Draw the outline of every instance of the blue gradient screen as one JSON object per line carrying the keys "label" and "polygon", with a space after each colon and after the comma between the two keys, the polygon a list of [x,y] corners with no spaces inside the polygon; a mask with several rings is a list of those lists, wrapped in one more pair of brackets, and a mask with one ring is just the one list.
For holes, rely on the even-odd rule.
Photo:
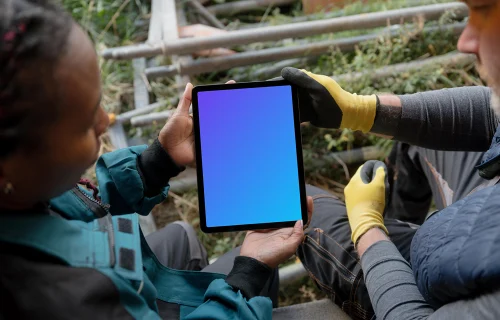
{"label": "blue gradient screen", "polygon": [[281,86],[198,92],[198,105],[206,220],[207,227],[216,227],[294,221],[302,219],[293,108],[292,90],[289,85]]}

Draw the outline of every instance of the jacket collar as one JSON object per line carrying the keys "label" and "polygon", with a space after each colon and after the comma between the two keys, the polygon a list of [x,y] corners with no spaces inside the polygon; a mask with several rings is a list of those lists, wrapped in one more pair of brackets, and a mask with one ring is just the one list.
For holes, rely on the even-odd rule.
{"label": "jacket collar", "polygon": [[476,168],[479,170],[479,175],[484,178],[489,180],[500,174],[500,126],[499,126],[492,140],[489,150],[484,154],[480,163]]}

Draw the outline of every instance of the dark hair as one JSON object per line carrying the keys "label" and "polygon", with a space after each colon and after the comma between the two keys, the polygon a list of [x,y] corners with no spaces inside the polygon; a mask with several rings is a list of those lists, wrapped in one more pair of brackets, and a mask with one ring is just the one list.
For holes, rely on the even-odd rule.
{"label": "dark hair", "polygon": [[0,158],[4,158],[20,148],[36,145],[40,130],[44,125],[48,125],[57,116],[57,86],[54,80],[54,71],[60,58],[65,54],[70,31],[73,25],[71,17],[60,7],[48,0],[0,0]]}

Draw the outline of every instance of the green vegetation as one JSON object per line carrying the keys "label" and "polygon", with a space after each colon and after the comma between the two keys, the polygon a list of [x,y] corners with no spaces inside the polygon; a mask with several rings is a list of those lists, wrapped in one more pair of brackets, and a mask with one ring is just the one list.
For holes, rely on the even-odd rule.
{"label": "green vegetation", "polygon": [[[389,37],[383,32],[378,39],[361,44],[354,52],[343,53],[332,48],[331,52],[311,61],[296,65],[317,73],[335,75],[366,71],[392,64],[405,62],[443,54],[456,50],[457,36],[447,31],[422,32],[424,27],[446,24],[457,20],[452,13],[447,13],[439,22],[429,23],[418,21],[401,29],[397,36]],[[140,42],[146,40],[150,10],[150,0],[62,0],[65,6],[89,33],[94,40],[98,49]],[[391,147],[392,142],[373,136],[347,130],[333,130],[319,129],[312,126],[303,126],[304,155],[308,182],[330,190],[342,197],[342,187],[346,182],[346,173],[342,164],[334,163],[322,168],[313,168],[308,160],[320,158],[329,152],[346,150],[363,146],[376,145],[387,150]],[[412,72],[375,80],[365,77],[354,82],[341,82],[342,87],[348,91],[363,94],[386,92],[405,94],[448,87],[481,84],[480,80],[471,65],[454,68],[436,68]],[[131,62],[102,61],[104,107],[111,112],[121,112],[133,108],[133,74]],[[181,219],[197,227],[199,223],[196,190],[180,196],[174,195],[154,211],[159,226]],[[286,9],[269,8],[264,12],[258,11],[221,19],[232,28],[248,23],[261,23],[280,24],[290,22],[292,18],[302,16],[301,6],[299,2]],[[445,1],[372,0],[363,2],[355,1],[341,10],[333,12],[339,16],[377,11]],[[243,241],[244,232],[209,235],[198,233],[211,258],[218,256],[239,245]],[[257,80],[252,75],[256,70],[271,67],[273,63],[196,76],[192,80],[194,84],[220,83],[237,76],[243,81]],[[298,303],[325,297],[312,284],[310,280],[306,280],[279,294],[282,304]],[[176,92],[173,79],[165,79],[151,83],[151,97],[158,99],[175,98]],[[365,30],[309,37],[308,41],[354,36],[370,32]],[[273,46],[277,43],[261,43],[236,48],[237,50],[256,49]],[[157,133],[159,126],[143,130],[143,134],[151,138]],[[292,45],[292,40],[284,40],[281,44]],[[352,173],[356,166],[347,168]],[[211,3],[219,3],[225,0],[215,0]],[[324,17],[321,13],[314,18]]]}

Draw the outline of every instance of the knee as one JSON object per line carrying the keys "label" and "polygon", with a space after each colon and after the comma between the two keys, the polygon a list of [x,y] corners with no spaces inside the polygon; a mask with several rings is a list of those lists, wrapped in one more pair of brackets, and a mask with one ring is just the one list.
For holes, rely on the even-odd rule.
{"label": "knee", "polygon": [[187,237],[188,233],[189,233],[188,230],[193,228],[190,225],[184,222],[180,221],[176,221],[167,225],[161,229],[157,231],[158,235],[160,236],[164,236],[168,235],[169,238]]}
{"label": "knee", "polygon": [[314,186],[307,184],[306,187],[306,192],[307,196],[316,197],[316,196],[325,195],[334,196],[328,191],[324,190],[315,186]]}

